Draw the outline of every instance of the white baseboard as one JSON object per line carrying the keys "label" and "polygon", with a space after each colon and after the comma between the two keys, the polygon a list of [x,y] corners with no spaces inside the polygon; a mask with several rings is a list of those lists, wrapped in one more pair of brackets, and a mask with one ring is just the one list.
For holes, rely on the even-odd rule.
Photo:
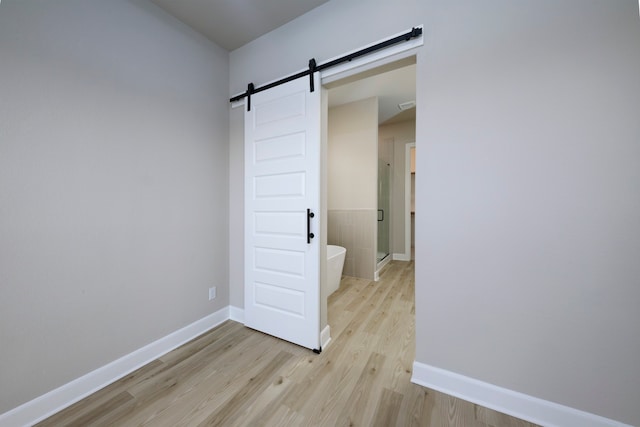
{"label": "white baseboard", "polygon": [[[244,309],[232,306],[227,306],[210,315],[114,361],[5,413],[0,415],[0,427],[29,426],[41,421],[99,390],[158,358],[229,319],[244,324]],[[323,349],[327,347],[331,341],[329,324],[321,331],[321,345]]]}
{"label": "white baseboard", "polygon": [[379,274],[386,265],[391,261],[391,257],[388,256],[385,258],[376,265],[376,270],[374,273],[374,281],[379,281]]}
{"label": "white baseboard", "polygon": [[394,260],[401,261],[411,261],[411,254],[397,253],[393,253],[392,255],[392,259]]}
{"label": "white baseboard", "polygon": [[244,324],[244,309],[233,306],[229,306],[229,319],[237,322],[240,323]]}
{"label": "white baseboard", "polygon": [[632,427],[625,424],[593,414],[510,390],[452,372],[414,361],[413,367],[412,382],[416,384],[442,392],[524,420],[547,427],[579,426],[584,427]]}
{"label": "white baseboard", "polygon": [[324,351],[331,341],[330,332],[330,326],[327,324],[325,328],[321,331],[320,339],[321,343],[321,347]]}
{"label": "white baseboard", "polygon": [[220,324],[229,319],[229,307],[225,307],[212,314],[166,336],[116,360],[68,383],[9,411],[0,415],[0,426],[25,426],[34,424],[58,412],[74,403],[112,383],[117,380]]}

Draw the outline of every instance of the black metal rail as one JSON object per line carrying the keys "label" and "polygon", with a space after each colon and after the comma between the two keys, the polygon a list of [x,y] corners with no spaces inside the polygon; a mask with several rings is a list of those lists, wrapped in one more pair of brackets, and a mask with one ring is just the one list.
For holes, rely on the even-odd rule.
{"label": "black metal rail", "polygon": [[255,87],[253,83],[249,83],[246,92],[230,98],[230,102],[241,101],[244,97],[248,98],[247,105],[249,111],[251,107],[250,99],[251,95],[306,76],[310,76],[310,90],[314,92],[313,73],[323,70],[377,51],[399,43],[409,41],[422,35],[422,28],[414,27],[412,30],[406,33],[371,46],[320,65],[316,65],[316,60],[312,58],[309,62],[308,69],[260,87]]}

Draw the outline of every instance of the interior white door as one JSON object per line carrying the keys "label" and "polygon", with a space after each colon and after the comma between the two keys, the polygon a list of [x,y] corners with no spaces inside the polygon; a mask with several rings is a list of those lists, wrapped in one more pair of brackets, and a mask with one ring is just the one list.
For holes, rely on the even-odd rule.
{"label": "interior white door", "polygon": [[[311,93],[309,78],[300,78],[250,96],[250,109],[245,114],[245,325],[249,327],[311,349],[320,349],[320,241],[319,237],[320,211],[320,112],[321,97],[319,88]],[[320,88],[318,73],[314,73],[315,87]]]}

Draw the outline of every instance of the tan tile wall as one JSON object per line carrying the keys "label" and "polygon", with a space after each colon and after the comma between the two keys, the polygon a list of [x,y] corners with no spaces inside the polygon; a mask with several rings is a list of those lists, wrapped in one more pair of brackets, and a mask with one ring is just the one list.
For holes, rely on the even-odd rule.
{"label": "tan tile wall", "polygon": [[375,235],[377,224],[377,210],[328,210],[328,232],[327,243],[331,245],[338,245],[346,248],[346,254],[343,275],[363,278],[373,280],[376,266],[376,242]]}

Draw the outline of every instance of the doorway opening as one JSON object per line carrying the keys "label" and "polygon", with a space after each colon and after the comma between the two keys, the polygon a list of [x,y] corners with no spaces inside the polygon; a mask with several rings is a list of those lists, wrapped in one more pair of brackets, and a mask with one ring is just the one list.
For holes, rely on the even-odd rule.
{"label": "doorway opening", "polygon": [[327,187],[327,245],[346,247],[346,253],[343,271],[343,282],[347,287],[353,278],[377,281],[390,261],[412,261],[411,241],[405,230],[411,228],[411,206],[406,205],[406,197],[410,197],[411,187],[406,185],[406,175],[411,169],[411,162],[406,159],[405,152],[408,143],[415,146],[416,112],[416,61],[415,56],[368,71],[358,78],[353,77],[324,86],[328,90]]}

